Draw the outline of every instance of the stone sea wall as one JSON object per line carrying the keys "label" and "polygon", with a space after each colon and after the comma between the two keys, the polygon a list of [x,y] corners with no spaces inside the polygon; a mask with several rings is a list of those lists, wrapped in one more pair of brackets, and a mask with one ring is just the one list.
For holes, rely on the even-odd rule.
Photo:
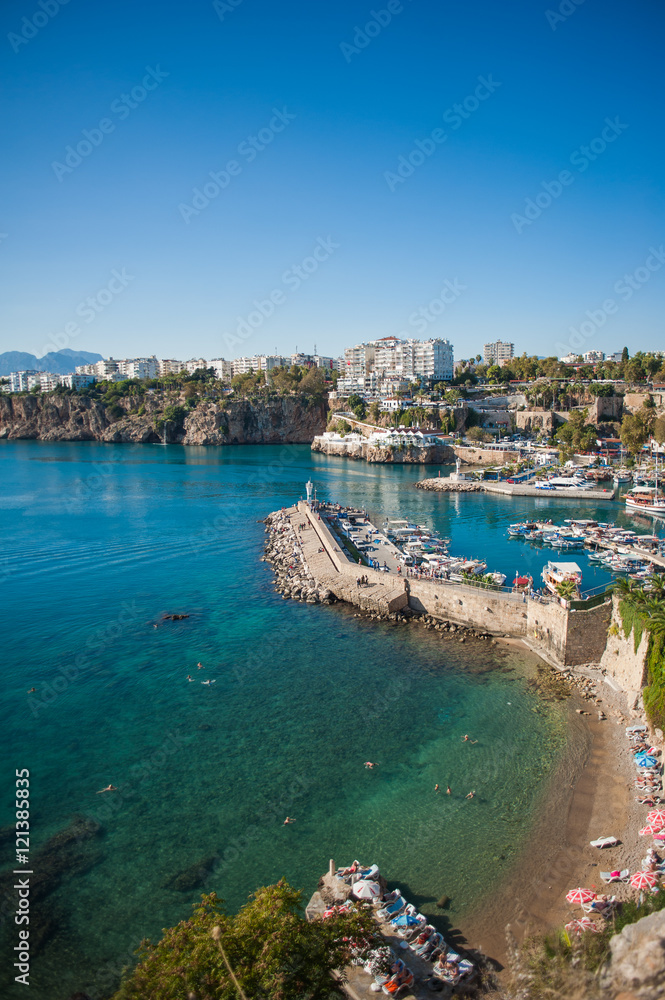
{"label": "stone sea wall", "polygon": [[[47,441],[96,441],[114,443],[148,443],[162,440],[162,435],[155,427],[161,416],[162,400],[158,397],[127,398],[119,401],[124,413],[115,420],[103,404],[85,397],[51,394],[38,396],[0,395],[0,439],[29,439]],[[262,401],[225,399],[221,405],[214,402],[202,402],[187,414],[181,427],[171,424],[167,428],[168,442],[189,445],[308,443],[326,428],[327,404],[304,396],[283,396]],[[138,413],[139,403],[146,409],[142,415]]]}

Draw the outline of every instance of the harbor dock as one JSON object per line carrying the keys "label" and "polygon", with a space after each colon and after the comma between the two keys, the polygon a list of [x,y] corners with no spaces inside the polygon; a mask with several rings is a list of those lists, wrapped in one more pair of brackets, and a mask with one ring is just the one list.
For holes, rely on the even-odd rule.
{"label": "harbor dock", "polygon": [[[336,599],[381,617],[397,620],[403,616],[420,616],[440,630],[465,629],[480,637],[504,636],[522,639],[544,659],[556,666],[571,666],[599,661],[604,650],[611,612],[611,600],[607,598],[568,602],[501,587],[480,586],[471,582],[458,582],[443,578],[409,577],[389,567],[378,569],[358,561],[334,526],[335,517],[327,513],[327,505],[302,501],[266,517],[266,560],[272,564],[276,577],[276,588],[285,597],[313,603],[329,603]],[[365,526],[378,533],[366,515],[362,514]]]}
{"label": "harbor dock", "polygon": [[446,477],[423,479],[415,484],[418,489],[441,492],[481,492],[523,497],[534,497],[578,500],[603,501],[611,501],[615,499],[616,493],[615,489],[578,489],[569,487],[561,489],[544,489],[531,485],[519,483],[512,484],[507,482],[484,481],[472,482],[468,481],[452,482]]}

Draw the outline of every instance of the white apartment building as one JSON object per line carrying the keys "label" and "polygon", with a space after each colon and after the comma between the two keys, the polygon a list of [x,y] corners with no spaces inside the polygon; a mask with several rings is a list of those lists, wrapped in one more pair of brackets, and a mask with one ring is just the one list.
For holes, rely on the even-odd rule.
{"label": "white apartment building", "polygon": [[360,344],[345,349],[344,355],[345,367],[344,376],[354,378],[360,378],[371,372],[374,368],[375,357],[376,351],[375,342],[370,342],[366,344]]}
{"label": "white apartment building", "polygon": [[192,359],[186,362],[184,366],[186,370],[189,374],[192,374],[199,369],[206,369],[209,367],[208,362],[204,359],[201,358],[197,359]]}
{"label": "white apartment building", "polygon": [[233,376],[255,372],[264,371],[268,371],[277,367],[290,367],[290,359],[275,355],[273,356],[263,356],[245,357],[234,359],[231,363]]}
{"label": "white apartment building", "polygon": [[330,370],[336,369],[337,363],[337,359],[316,354],[311,355],[302,353],[293,353],[290,358],[291,365],[307,367],[318,367]]}
{"label": "white apartment building", "polygon": [[599,363],[605,360],[605,354],[601,351],[593,350],[585,352],[582,356],[584,362],[588,364],[592,364]]}
{"label": "white apartment building", "polygon": [[375,369],[380,376],[395,376],[414,381],[422,379],[435,380],[450,380],[453,376],[453,346],[447,339],[435,338],[425,341],[411,339],[403,341],[393,337],[376,341]]}
{"label": "white apartment building", "polygon": [[158,359],[157,364],[157,376],[164,376],[166,375],[177,374],[185,369],[186,365],[184,361],[172,359]]}
{"label": "white apartment building", "polygon": [[[54,377],[59,380],[59,384],[72,389],[81,388],[94,383],[96,379],[94,375],[89,375],[78,373],[70,373]],[[42,387],[42,391],[51,391],[43,387]]]}
{"label": "white apartment building", "polygon": [[220,380],[229,380],[232,376],[232,363],[222,358],[218,358],[209,360],[207,367],[211,368],[214,370],[216,377]]}
{"label": "white apartment building", "polygon": [[39,383],[39,378],[41,373],[34,370],[24,370],[26,371],[12,372],[8,377],[9,381],[9,385],[6,391],[12,393],[16,392],[27,391],[35,385]]}
{"label": "white apartment building", "polygon": [[99,380],[104,380],[119,371],[118,362],[111,358],[107,359],[103,359],[95,363],[80,366],[76,366],[75,371],[78,374],[95,375]]}
{"label": "white apartment building", "polygon": [[117,370],[127,378],[141,379],[148,378],[156,378],[158,374],[158,362],[155,355],[148,358],[144,358],[122,359],[117,362]]}
{"label": "white apartment building", "polygon": [[504,361],[508,361],[514,357],[514,343],[503,342],[499,341],[484,344],[483,355],[485,364],[499,364]]}

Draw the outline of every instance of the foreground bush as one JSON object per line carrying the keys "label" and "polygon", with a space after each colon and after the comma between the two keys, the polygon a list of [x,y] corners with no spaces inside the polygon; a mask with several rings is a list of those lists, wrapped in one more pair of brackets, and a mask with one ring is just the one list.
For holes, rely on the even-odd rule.
{"label": "foreground bush", "polygon": [[331,977],[333,970],[340,970],[350,961],[349,940],[371,939],[376,926],[369,911],[308,923],[301,912],[301,893],[282,880],[276,885],[259,889],[236,916],[227,915],[215,893],[203,896],[201,903],[195,906],[191,918],[164,932],[164,936],[156,945],[145,940],[139,949],[139,965],[124,978],[115,1000],[242,1000],[327,1000],[345,995]]}

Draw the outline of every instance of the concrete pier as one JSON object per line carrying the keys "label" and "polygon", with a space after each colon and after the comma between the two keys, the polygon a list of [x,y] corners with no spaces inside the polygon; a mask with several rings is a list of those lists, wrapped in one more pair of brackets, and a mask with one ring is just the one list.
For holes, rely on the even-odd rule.
{"label": "concrete pier", "polygon": [[481,481],[477,483],[460,482],[456,483],[446,477],[423,479],[416,484],[416,488],[438,492],[481,492],[499,494],[510,496],[525,496],[543,498],[547,498],[601,501],[613,501],[615,497],[615,490],[565,488],[553,490],[539,489],[533,485],[521,484],[510,484],[506,482]]}

